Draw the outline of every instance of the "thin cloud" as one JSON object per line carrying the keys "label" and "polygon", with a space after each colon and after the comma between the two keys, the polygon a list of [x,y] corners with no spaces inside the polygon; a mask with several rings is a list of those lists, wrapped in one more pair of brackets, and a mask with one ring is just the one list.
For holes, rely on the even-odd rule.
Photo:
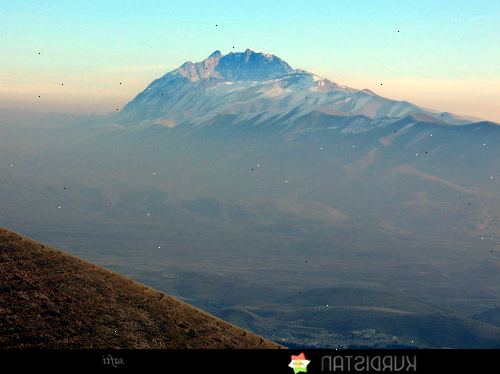
{"label": "thin cloud", "polygon": [[411,175],[426,180],[440,184],[454,190],[465,193],[485,197],[489,197],[489,195],[482,192],[471,189],[457,184],[427,173],[418,170],[408,165],[402,165],[395,168],[388,170],[393,173],[404,174]]}

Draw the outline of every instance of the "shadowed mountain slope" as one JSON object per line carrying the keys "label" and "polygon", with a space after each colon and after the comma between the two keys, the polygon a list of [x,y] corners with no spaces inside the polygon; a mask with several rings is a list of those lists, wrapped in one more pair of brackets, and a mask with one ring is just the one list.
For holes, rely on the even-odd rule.
{"label": "shadowed mountain slope", "polygon": [[277,344],[234,326],[165,294],[119,275],[4,229],[0,228],[0,347],[9,348],[180,348],[280,348]]}

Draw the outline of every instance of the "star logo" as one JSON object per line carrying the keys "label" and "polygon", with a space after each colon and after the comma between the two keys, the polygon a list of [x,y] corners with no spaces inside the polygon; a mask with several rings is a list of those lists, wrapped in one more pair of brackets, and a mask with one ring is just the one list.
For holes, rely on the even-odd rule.
{"label": "star logo", "polygon": [[288,366],[292,368],[293,369],[295,374],[301,372],[307,373],[307,366],[310,362],[310,361],[306,359],[304,353],[302,353],[298,355],[292,355],[290,364]]}

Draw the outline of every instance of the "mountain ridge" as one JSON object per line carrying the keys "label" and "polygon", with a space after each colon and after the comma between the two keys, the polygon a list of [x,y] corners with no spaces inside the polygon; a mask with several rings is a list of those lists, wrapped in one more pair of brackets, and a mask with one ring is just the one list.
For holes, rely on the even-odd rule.
{"label": "mountain ridge", "polygon": [[[203,79],[214,78],[230,81],[240,81],[267,80],[279,77],[293,70],[287,63],[276,56],[257,52],[247,48],[244,53],[238,53],[232,52],[223,56],[219,50],[215,51],[202,61],[194,63],[190,61],[184,63],[178,68],[166,74],[177,73],[187,78],[192,82],[196,82]],[[257,73],[255,69],[261,69]]]}

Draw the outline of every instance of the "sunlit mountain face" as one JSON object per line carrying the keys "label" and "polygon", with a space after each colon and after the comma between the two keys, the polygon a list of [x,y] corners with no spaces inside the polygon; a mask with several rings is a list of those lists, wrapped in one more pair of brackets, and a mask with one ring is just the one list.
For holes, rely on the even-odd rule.
{"label": "sunlit mountain face", "polygon": [[350,88],[293,67],[274,55],[248,51],[223,55],[218,50],[199,63],[188,62],[151,83],[120,111],[99,118],[9,113],[0,118],[0,167],[1,219],[0,224],[53,244],[74,249],[76,254],[184,299],[230,321],[290,346],[341,346],[499,347],[500,273],[500,170],[500,127],[494,123],[421,108],[410,103],[381,97],[369,90]]}

